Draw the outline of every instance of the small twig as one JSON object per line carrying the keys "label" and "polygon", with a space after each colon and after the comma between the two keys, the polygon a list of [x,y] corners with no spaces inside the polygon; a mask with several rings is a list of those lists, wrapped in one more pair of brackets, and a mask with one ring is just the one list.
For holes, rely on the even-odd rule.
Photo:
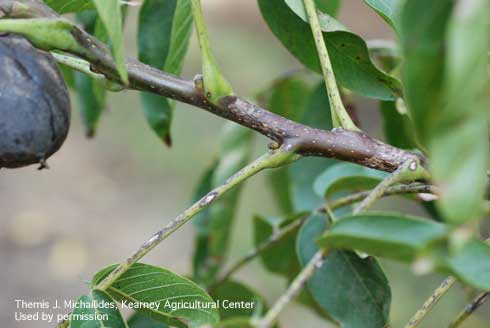
{"label": "small twig", "polygon": [[[418,310],[410,320],[408,324],[404,328],[413,328],[417,327],[420,323],[444,294],[446,294],[449,289],[453,286],[456,281],[455,277],[449,276],[442,283],[424,303],[421,309]],[[490,238],[486,238],[484,242],[490,242]]]}
{"label": "small twig", "polygon": [[353,214],[358,214],[372,206],[373,203],[379,198],[384,195],[385,191],[394,184],[405,181],[410,180],[416,180],[422,178],[427,178],[428,173],[423,167],[417,159],[411,159],[406,161],[396,170],[387,177],[373,189],[367,197],[353,210]]}
{"label": "small twig", "polygon": [[[311,213],[306,213],[305,215],[293,221],[274,234],[268,239],[264,241],[256,247],[249,251],[245,256],[238,260],[216,281],[208,288],[211,290],[231,277],[235,273],[263,252],[270,248],[274,244],[279,242],[286,237],[299,226],[300,226]],[[381,197],[404,194],[430,193],[435,194],[437,189],[434,186],[414,183],[413,184],[394,186],[387,188]],[[363,191],[334,200],[329,204],[330,209],[333,210],[355,203],[369,196],[370,191]],[[326,207],[322,207],[313,212],[322,212],[326,211]]]}
{"label": "small twig", "polygon": [[[363,133],[347,130],[326,131],[293,122],[283,117],[270,112],[243,99],[235,96],[222,97],[218,102],[210,102],[197,83],[171,75],[132,59],[128,59],[126,65],[129,77],[129,84],[126,88],[152,93],[192,105],[254,130],[281,144],[289,143],[293,141],[298,145],[296,152],[304,156],[313,156],[334,158],[389,172],[393,171],[409,158],[419,158],[425,166],[425,158],[421,155],[394,147],[372,138]],[[35,43],[37,47],[47,50],[60,50],[90,61],[92,71],[105,75],[108,80],[122,84],[109,48],[79,27],[62,18],[49,8],[43,1],[27,0],[1,0],[0,5],[0,14],[4,32],[14,32],[25,36]],[[35,25],[44,28],[44,33],[37,33]],[[47,17],[50,19],[24,19],[23,18]],[[2,17],[16,18],[11,21]],[[61,37],[54,38],[53,32]],[[23,6],[15,5],[21,1]],[[58,41],[66,39],[71,42]]]}
{"label": "small twig", "polygon": [[[266,314],[263,319],[254,324],[256,328],[269,328],[275,321],[282,310],[299,292],[303,287],[307,281],[314,273],[317,267],[320,267],[324,257],[327,257],[327,251],[324,249],[318,251],[298,275],[288,289],[276,302],[273,306]],[[383,196],[390,189],[388,184],[378,195],[375,199]],[[341,201],[336,204],[330,204],[331,209],[337,208],[341,205],[346,205],[346,201]],[[364,205],[363,210],[368,208],[373,204],[373,200]],[[399,192],[404,189],[398,188],[392,188],[392,190]],[[399,177],[401,176],[406,177],[406,172],[402,175],[399,173],[394,176]],[[372,197],[372,192],[370,192],[366,198]],[[352,201],[356,199],[351,197],[350,200]],[[411,164],[407,164],[409,168]],[[390,180],[397,179],[397,178],[393,178]],[[393,181],[399,181],[398,179]],[[420,187],[418,185],[416,189]],[[407,175],[413,174],[411,173]]]}
{"label": "small twig", "polygon": [[476,296],[471,303],[466,306],[465,308],[458,316],[449,326],[449,328],[456,328],[458,327],[473,313],[489,298],[489,292],[482,292]]}
{"label": "small twig", "polygon": [[[382,197],[395,195],[406,194],[412,194],[425,193],[438,194],[437,187],[430,185],[415,183],[411,184],[403,185],[399,185],[388,187],[383,194]],[[371,191],[364,191],[356,193],[331,201],[330,206],[334,209],[358,202],[368,197]]]}
{"label": "small twig", "polygon": [[317,251],[307,264],[290,285],[288,289],[276,302],[261,320],[252,324],[258,328],[268,328],[272,326],[276,320],[279,314],[288,303],[297,296],[311,276],[312,276],[317,268],[320,267],[327,252],[324,248],[321,250]]}
{"label": "small twig", "polygon": [[349,130],[356,131],[360,131],[360,129],[355,125],[344,107],[336,81],[334,73],[329,56],[322,31],[319,22],[316,7],[314,0],[304,0],[304,4],[315,42],[319,58],[321,65],[330,104],[333,126],[336,127],[342,127]]}
{"label": "small twig", "polygon": [[254,161],[229,178],[221,185],[211,191],[187,209],[149,239],[124,262],[114,270],[102,281],[95,287],[96,289],[105,290],[116,280],[134,264],[138,261],[170,235],[187,222],[198,213],[218,199],[224,194],[235,186],[261,171],[268,168],[277,167],[298,159],[296,155],[280,147],[278,150],[269,152]]}
{"label": "small twig", "polygon": [[301,226],[306,219],[310,214],[309,212],[303,216],[295,220],[275,233],[274,233],[267,239],[261,243],[247,254],[230,267],[218,280],[208,287],[209,290],[211,290],[222,283],[228,279],[236,272],[253,259],[261,253],[265,251],[275,244],[281,241],[281,240],[289,235],[297,228]]}
{"label": "small twig", "polygon": [[418,310],[405,327],[406,328],[414,328],[418,326],[425,317],[435,305],[440,300],[442,296],[444,296],[451,287],[455,284],[456,280],[454,277],[450,276],[444,280],[441,284],[424,303],[421,309]]}

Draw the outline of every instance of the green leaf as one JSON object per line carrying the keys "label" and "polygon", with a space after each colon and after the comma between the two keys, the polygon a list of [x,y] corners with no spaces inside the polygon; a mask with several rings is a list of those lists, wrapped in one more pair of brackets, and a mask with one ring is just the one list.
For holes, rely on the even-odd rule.
{"label": "green leaf", "polygon": [[365,0],[363,1],[373,9],[396,31],[398,30],[398,26],[400,18],[400,13],[402,5],[405,0]]}
{"label": "green leaf", "polygon": [[468,284],[476,288],[486,290],[490,290],[490,275],[488,274],[490,271],[490,246],[486,243],[479,240],[470,240],[457,253],[449,257],[446,264],[451,273],[459,279]]}
{"label": "green leaf", "polygon": [[[228,250],[229,238],[242,186],[238,186],[219,199],[205,211],[191,222],[198,228],[193,263],[194,280],[205,285],[211,283],[222,268]],[[225,180],[238,171],[248,163],[252,145],[253,135],[250,130],[244,128],[234,123],[228,123],[225,127],[221,138],[222,142],[218,161],[207,171],[195,198],[199,198],[203,196],[213,188],[222,184]]]}
{"label": "green leaf", "polygon": [[[360,259],[354,252],[335,250],[330,253],[308,282],[308,289],[320,307],[345,328],[375,328],[384,327],[388,321],[391,298],[391,291],[387,279],[377,261],[373,258]],[[327,223],[324,216],[310,216],[302,227],[298,235],[296,246],[296,252],[303,267],[318,250],[315,240],[320,236],[327,227]]]}
{"label": "green leaf", "polygon": [[[80,72],[74,72],[74,81],[77,94],[77,102],[85,129],[86,136],[91,137],[95,135],[98,123],[102,113],[104,111],[106,102],[106,91],[104,86],[99,82]],[[80,23],[87,32],[94,35],[102,42],[107,42],[107,34],[95,10],[88,10],[76,15],[77,22]]]}
{"label": "green leaf", "polygon": [[407,112],[400,112],[394,101],[380,101],[380,107],[383,118],[383,123],[385,136],[388,143],[398,148],[411,149],[416,148],[415,137],[413,133],[413,127]]}
{"label": "green leaf", "polygon": [[60,14],[83,11],[89,9],[93,9],[94,5],[92,0],[44,0],[45,3]]}
{"label": "green leaf", "polygon": [[[312,78],[311,74],[305,74],[305,72],[299,72],[274,81],[271,86],[257,95],[259,103],[273,112],[289,119],[301,122],[312,94],[314,83],[317,84],[318,78]],[[270,171],[267,176],[274,196],[280,209],[285,216],[294,212],[292,198],[293,200],[291,181],[292,177],[290,176],[288,167],[275,169]]]}
{"label": "green leaf", "polygon": [[456,223],[460,223],[480,217],[488,167],[489,152],[487,118],[487,110],[490,105],[490,88],[487,73],[487,57],[490,39],[490,30],[487,23],[490,18],[490,4],[485,0],[475,0],[467,3],[450,1],[430,2],[415,0],[406,2],[402,12],[401,36],[405,57],[403,75],[407,100],[419,140],[428,151],[434,181],[442,187],[438,206],[447,220]]}
{"label": "green leaf", "polygon": [[[332,18],[324,16],[320,20],[324,34],[325,40],[337,80],[339,84],[359,94],[369,97],[387,100],[394,98],[394,94],[398,94],[400,89],[399,82],[376,68],[371,61],[365,42],[358,36],[348,31]],[[293,0],[288,0],[288,4],[283,0],[278,1],[258,0],[262,15],[274,34],[295,57],[308,68],[317,72],[321,72],[321,68],[313,38],[309,25],[294,12],[288,5],[292,4]],[[302,8],[302,0],[294,0],[295,5],[293,8]]]}
{"label": "green leaf", "polygon": [[342,4],[342,0],[315,0],[316,5],[317,9],[318,10],[323,13],[327,14],[333,17],[337,16],[338,13]]}
{"label": "green leaf", "polygon": [[59,67],[63,75],[64,80],[69,88],[72,89],[76,88],[75,87],[75,71],[71,68],[65,65],[61,64],[59,64]]}
{"label": "green leaf", "polygon": [[338,163],[329,167],[321,174],[317,177],[314,183],[314,189],[317,195],[321,197],[328,198],[337,193],[345,191],[359,191],[372,189],[389,175],[385,172],[364,167],[350,163]]}
{"label": "green leaf", "polygon": [[128,325],[129,328],[168,328],[169,326],[139,312],[135,312],[129,317],[127,321]]}
{"label": "green leaf", "polygon": [[[268,309],[266,302],[257,292],[239,282],[228,280],[213,288],[211,296],[215,301],[220,303],[220,316],[222,320],[231,319],[235,317],[261,317]],[[239,306],[233,306],[236,304],[242,304]]]}
{"label": "green leaf", "polygon": [[127,328],[127,325],[120,313],[116,303],[107,293],[98,290],[94,290],[88,295],[84,295],[79,298],[76,303],[75,308],[70,316],[70,328],[102,328],[106,327],[117,328]]}
{"label": "green leaf", "polygon": [[257,326],[250,322],[250,318],[246,317],[245,318],[237,317],[238,318],[233,318],[225,320],[213,326],[215,328],[254,328]]}
{"label": "green leaf", "polygon": [[444,75],[444,60],[445,44],[444,39],[449,16],[453,1],[434,1],[415,0],[406,1],[402,11],[400,36],[405,58],[402,72],[406,99],[420,140],[425,145],[434,120],[438,119],[438,114],[440,110],[441,92]]}
{"label": "green leaf", "polygon": [[99,119],[105,107],[105,98],[106,93],[104,87],[88,76],[79,72],[75,72],[75,85],[77,89],[77,95],[78,105],[86,131],[85,132],[88,137],[94,137]]}
{"label": "green leaf", "polygon": [[411,216],[401,216],[397,214],[375,213],[366,213],[354,216],[346,217],[332,225],[332,226],[319,241],[320,246],[347,249],[353,249],[365,252],[371,255],[392,258],[404,261],[413,261],[417,256],[422,254],[430,246],[445,239],[448,233],[448,229],[445,225],[420,218]]}
{"label": "green leaf", "polygon": [[[297,232],[299,231],[299,227],[292,231],[285,237],[271,246],[266,250],[260,253],[259,257],[263,265],[268,271],[285,276],[287,278],[294,276],[299,270],[298,263],[295,257],[289,256],[285,257],[284,254],[293,254],[295,250],[295,243]],[[284,219],[273,217],[254,216],[254,243],[256,247],[273,236],[275,232],[296,220],[299,220],[306,215],[303,212]]]}
{"label": "green leaf", "polygon": [[[146,0],[143,4],[139,16],[138,39],[138,48],[139,58],[142,62],[175,75],[180,74],[184,58],[187,51],[192,28],[192,17],[190,0]],[[174,102],[164,97],[149,93],[141,93],[141,97],[144,113],[148,122],[159,138],[170,143],[170,129]]]}
{"label": "green leaf", "polygon": [[[322,158],[305,158],[288,166],[287,170],[290,183],[290,194],[292,207],[296,212],[305,211],[310,211],[316,208],[323,203],[323,199],[315,194],[313,187],[313,183],[318,175],[335,162],[334,160]],[[299,122],[319,129],[330,130],[332,127],[328,96],[325,89],[324,83],[320,82],[314,89],[306,103],[306,107],[303,114],[299,120]]]}
{"label": "green leaf", "polygon": [[[111,284],[107,291],[114,299],[127,304],[143,304],[147,306],[136,310],[171,326],[182,327],[195,327],[207,324],[213,324],[219,321],[219,313],[213,300],[203,289],[190,280],[165,269],[145,264],[136,263]],[[91,286],[95,286],[118,266],[114,265],[102,270],[94,276]]]}
{"label": "green leaf", "polygon": [[126,68],[126,64],[123,33],[121,4],[119,0],[93,0],[100,18],[106,30],[112,45],[112,53],[116,64],[117,70],[123,83],[128,84],[128,74]]}

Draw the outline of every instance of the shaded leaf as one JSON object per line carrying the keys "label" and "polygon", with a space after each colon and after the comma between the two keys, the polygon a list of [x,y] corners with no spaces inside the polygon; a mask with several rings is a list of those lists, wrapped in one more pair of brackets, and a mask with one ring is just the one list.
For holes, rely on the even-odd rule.
{"label": "shaded leaf", "polygon": [[[406,2],[403,8],[401,36],[405,57],[403,75],[407,99],[419,140],[428,151],[434,181],[442,187],[438,207],[448,221],[459,223],[480,217],[485,186],[489,155],[487,116],[487,110],[490,105],[490,90],[487,72],[487,56],[490,39],[490,30],[487,25],[490,18],[490,4],[485,0],[429,2],[417,0]],[[413,21],[418,22],[414,29]],[[424,12],[423,18],[418,14]]]}
{"label": "shaded leaf", "polygon": [[372,8],[396,31],[398,30],[398,26],[400,18],[400,13],[402,5],[404,0],[365,0],[363,1]]}
{"label": "shaded leaf", "polygon": [[[74,82],[77,94],[76,94],[78,106],[85,129],[85,132],[88,137],[94,136],[101,115],[105,108],[106,101],[106,91],[104,86],[99,82],[80,72],[74,72]],[[98,18],[97,12],[94,10],[88,10],[76,15],[77,20],[87,32],[94,35],[102,42],[107,42],[107,34],[102,24]]]}
{"label": "shaded leaf", "polygon": [[60,14],[83,11],[89,9],[93,9],[94,5],[92,0],[44,0],[45,3]]}
{"label": "shaded leaf", "polygon": [[105,292],[97,290],[93,290],[89,295],[84,295],[78,299],[72,314],[70,316],[70,328],[102,328],[106,327],[119,328],[126,328],[128,327],[119,310],[115,301]]}
{"label": "shaded leaf", "polygon": [[112,53],[116,64],[117,70],[123,83],[128,83],[128,76],[126,68],[126,64],[123,33],[121,6],[119,0],[93,0],[101,21],[102,21],[111,42]]}
{"label": "shaded leaf", "polygon": [[[193,224],[198,228],[198,234],[196,240],[193,263],[194,280],[205,285],[211,283],[222,268],[228,250],[229,238],[241,189],[239,185],[211,205],[209,209],[193,220]],[[225,127],[221,138],[222,142],[218,161],[207,171],[195,198],[199,198],[203,196],[213,188],[221,184],[229,177],[238,171],[248,163],[252,145],[253,135],[251,131],[233,123],[228,123]]]}
{"label": "shaded leaf", "polygon": [[102,86],[96,81],[84,74],[79,72],[75,72],[75,85],[77,89],[77,94],[78,106],[86,131],[86,135],[90,137],[94,136],[100,117],[105,107],[106,92],[103,86]]}
{"label": "shaded leaf", "polygon": [[[260,253],[259,257],[263,265],[268,271],[285,276],[287,278],[294,276],[299,270],[297,259],[291,256],[284,256],[284,254],[293,254],[295,250],[295,244],[297,232],[299,231],[299,227],[292,231],[285,237],[271,246],[266,250]],[[306,215],[303,212],[284,219],[271,217],[254,216],[254,243],[256,247],[273,236],[279,229],[283,228],[287,225],[296,220],[299,220]]]}
{"label": "shaded leaf", "polygon": [[447,266],[451,273],[459,279],[468,284],[476,288],[486,290],[490,290],[490,275],[488,274],[490,271],[490,246],[485,242],[478,240],[470,240],[455,254],[449,257],[447,261]]}
{"label": "shaded leaf", "polygon": [[397,259],[404,261],[411,261],[424,252],[430,246],[445,239],[449,230],[445,225],[420,218],[411,216],[402,216],[398,214],[374,213],[366,213],[354,216],[346,217],[332,225],[332,226],[319,241],[319,245],[330,248],[355,249],[372,255]]}
{"label": "shaded leaf", "polygon": [[[318,79],[314,78],[307,74],[301,72],[286,77],[277,81],[268,89],[259,95],[259,101],[273,112],[295,121],[317,128],[328,130],[332,128],[328,97],[323,82],[318,83]],[[269,174],[270,185],[281,210],[287,215],[293,212],[309,211],[320,205],[324,201],[314,193],[312,185],[317,175],[334,162],[332,159],[307,157],[286,167],[273,170]]]}
{"label": "shaded leaf", "polygon": [[141,313],[137,312],[135,312],[128,318],[127,323],[129,328],[168,328],[169,326]]}
{"label": "shaded leaf", "polygon": [[[393,95],[399,92],[400,87],[398,81],[377,69],[370,60],[366,44],[359,36],[347,31],[337,22],[332,18],[320,18],[325,39],[336,77],[339,84],[355,92],[365,96],[381,99],[393,99]],[[288,5],[284,0],[278,1],[259,0],[259,5],[263,16],[273,33],[296,58],[307,67],[317,72],[321,72],[321,68],[310,27],[307,23],[293,12],[290,7],[293,0],[288,0]],[[294,0],[296,4],[295,8],[301,8],[302,0]]]}
{"label": "shaded leaf", "polygon": [[[384,327],[388,320],[391,300],[391,291],[387,279],[377,261],[373,258],[360,259],[354,252],[335,250],[329,254],[308,282],[308,289],[319,306],[335,320],[339,322],[344,328],[375,328]],[[296,252],[303,267],[318,250],[315,240],[327,229],[327,223],[324,216],[312,216],[305,222],[298,235],[296,246]]]}
{"label": "shaded leaf", "polygon": [[384,172],[349,163],[338,163],[329,167],[321,174],[317,177],[314,183],[314,190],[318,196],[328,198],[337,193],[345,191],[359,191],[372,189],[384,179],[388,174]]}
{"label": "shaded leaf", "polygon": [[[222,320],[230,319],[238,317],[261,317],[268,309],[266,302],[259,294],[243,284],[239,282],[228,280],[220,284],[212,290],[211,295],[214,300],[220,303],[220,316]],[[239,303],[244,306],[233,307],[233,304],[237,304]]]}
{"label": "shaded leaf", "polygon": [[[139,59],[144,63],[178,76],[181,71],[184,57],[187,51],[192,27],[191,5],[189,0],[146,0],[143,4],[139,16],[138,39],[138,47]],[[170,129],[174,102],[164,97],[149,93],[141,93],[141,97],[144,113],[148,122],[157,135],[164,141],[170,142]]]}
{"label": "shaded leaf", "polygon": [[[303,71],[298,73],[290,74],[282,78],[277,80],[268,88],[257,96],[259,102],[271,111],[284,117],[298,122],[302,121],[313,91],[314,84],[318,83],[316,78],[314,79]],[[295,187],[291,184],[293,177],[290,176],[289,167],[285,167],[272,170],[267,175],[271,189],[279,207],[284,215],[288,215],[294,211],[293,202],[293,195]]]}
{"label": "shaded leaf", "polygon": [[[165,269],[145,264],[136,263],[111,284],[107,291],[113,298],[121,302],[153,304],[154,308],[145,307],[137,310],[157,320],[176,327],[197,326],[207,324],[213,324],[219,321],[219,313],[213,300],[203,289],[190,280]],[[94,276],[91,286],[95,286],[118,266],[114,265],[102,270]],[[194,306],[185,306],[185,304],[194,304]],[[179,306],[180,302],[184,306]]]}
{"label": "shaded leaf", "polygon": [[250,318],[244,317],[245,318],[238,317],[237,318],[233,318],[225,320],[213,326],[215,328],[254,328],[257,326],[250,322]]}
{"label": "shaded leaf", "polygon": [[383,118],[383,122],[384,132],[387,142],[392,145],[399,148],[410,149],[416,148],[416,144],[414,140],[413,129],[412,123],[411,123],[407,113],[399,113],[394,101],[380,101],[380,107]]}

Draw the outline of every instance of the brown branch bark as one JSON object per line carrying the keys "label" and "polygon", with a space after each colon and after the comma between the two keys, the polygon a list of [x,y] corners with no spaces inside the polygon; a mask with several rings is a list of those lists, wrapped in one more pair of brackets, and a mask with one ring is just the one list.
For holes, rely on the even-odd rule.
{"label": "brown branch bark", "polygon": [[[395,170],[408,159],[418,157],[422,164],[426,160],[417,154],[394,147],[377,140],[363,133],[339,129],[328,131],[313,128],[287,119],[238,97],[232,96],[223,97],[217,104],[213,104],[208,101],[198,83],[172,75],[132,59],[128,59],[127,66],[129,81],[127,88],[153,93],[198,107],[218,116],[237,123],[256,131],[300,154],[306,156],[328,157],[351,162],[375,169],[391,172]],[[73,27],[72,34],[86,51],[82,53],[72,53],[92,63],[91,68],[94,72],[103,74],[110,80],[121,83],[112,56],[106,46],[77,26]],[[55,13],[43,3],[35,0],[0,0],[0,16],[21,17],[58,17]],[[32,10],[26,10],[17,4],[32,6]]]}

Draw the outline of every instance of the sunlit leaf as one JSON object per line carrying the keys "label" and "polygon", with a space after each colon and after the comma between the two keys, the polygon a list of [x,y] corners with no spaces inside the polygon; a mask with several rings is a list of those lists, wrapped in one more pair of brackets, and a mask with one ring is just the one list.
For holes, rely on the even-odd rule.
{"label": "sunlit leaf", "polygon": [[107,327],[122,328],[126,328],[128,327],[119,310],[115,301],[105,292],[97,290],[93,290],[90,294],[84,295],[77,300],[75,308],[70,316],[70,328],[103,328]]}
{"label": "sunlit leaf", "polygon": [[[323,15],[320,19],[325,39],[336,77],[339,84],[355,92],[365,96],[381,99],[393,99],[395,94],[399,93],[400,86],[398,81],[377,69],[371,61],[366,44],[359,36],[348,31],[334,19]],[[296,58],[307,67],[317,72],[321,72],[321,67],[309,24],[290,8],[303,8],[302,0],[281,0],[277,1],[259,0],[259,5],[263,16],[273,33]]]}
{"label": "sunlit leaf", "polygon": [[[151,304],[152,307],[147,306],[136,310],[144,313],[171,326],[182,327],[203,325],[216,323],[219,319],[219,314],[216,305],[210,296],[200,287],[190,280],[163,268],[137,263],[132,266],[110,285],[107,291],[115,300],[129,304],[142,303]],[[114,265],[101,270],[94,277],[90,286],[94,286],[118,266]],[[184,306],[186,304],[199,304],[195,306]],[[184,305],[179,307],[179,302]]]}

